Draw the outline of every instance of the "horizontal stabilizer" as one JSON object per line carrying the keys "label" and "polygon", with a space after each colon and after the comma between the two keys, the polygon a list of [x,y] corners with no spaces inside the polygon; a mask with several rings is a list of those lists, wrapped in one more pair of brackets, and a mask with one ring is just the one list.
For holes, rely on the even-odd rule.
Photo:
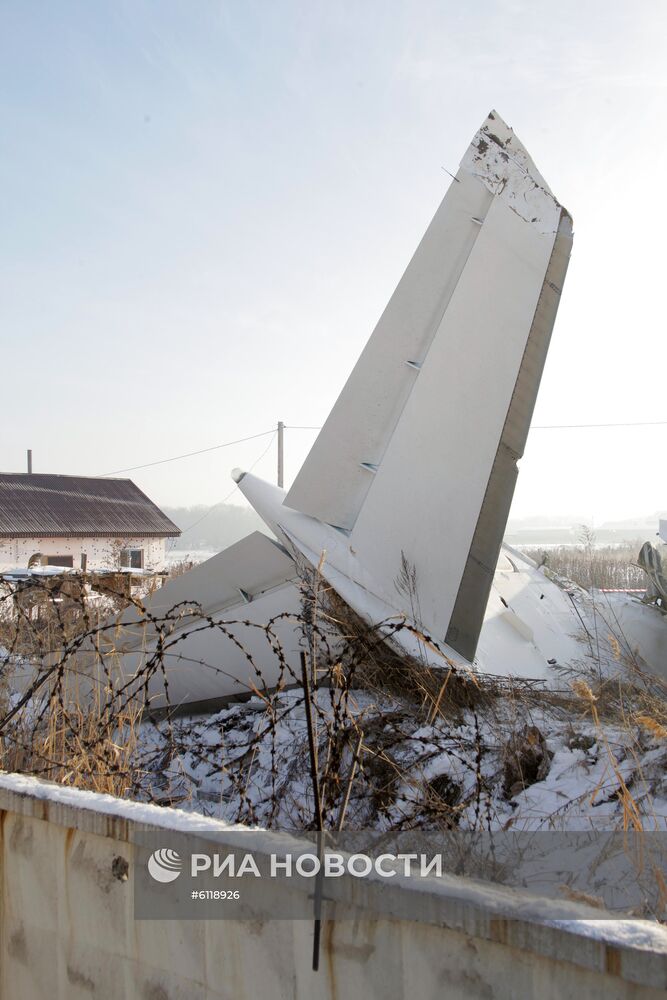
{"label": "horizontal stabilizer", "polygon": [[222,611],[243,608],[264,593],[295,578],[297,574],[294,562],[277,542],[256,530],[218,554],[183,574],[172,579],[154,593],[142,601],[147,614],[139,613],[134,607],[128,608],[119,621],[124,626],[130,626],[136,621],[144,625],[150,618],[161,619],[180,605],[190,606],[195,602],[203,615],[218,614]]}

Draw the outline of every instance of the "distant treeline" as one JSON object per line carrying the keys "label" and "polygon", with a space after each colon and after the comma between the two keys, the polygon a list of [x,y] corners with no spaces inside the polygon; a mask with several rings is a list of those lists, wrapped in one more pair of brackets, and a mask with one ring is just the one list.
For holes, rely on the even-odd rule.
{"label": "distant treeline", "polygon": [[[202,550],[219,551],[255,530],[261,530],[268,534],[266,526],[251,508],[228,504],[222,504],[211,507],[202,504],[190,507],[162,507],[165,513],[181,528],[183,534],[173,547],[184,552]],[[577,545],[581,543],[582,524],[574,519],[565,524],[554,524],[554,519],[536,519],[509,521],[505,537],[510,544],[525,546],[554,545]],[[629,543],[639,551],[642,542],[648,540],[654,541],[658,526],[658,514],[647,526],[615,526],[595,528],[596,544]]]}
{"label": "distant treeline", "polygon": [[509,518],[504,539],[510,544],[521,546],[536,546],[545,545],[576,546],[585,541],[589,532],[593,532],[595,545],[628,545],[638,550],[645,541],[656,542],[660,519],[667,517],[667,513],[657,512],[621,522],[607,522],[593,527],[585,516],[576,516],[572,515],[515,519]]}
{"label": "distant treeline", "polygon": [[183,532],[182,536],[175,541],[175,548],[187,552],[201,549],[219,551],[239,540],[254,530],[262,530],[268,534],[268,529],[252,509],[229,504],[222,504],[212,507],[201,505],[190,507],[174,507],[162,506],[162,510]]}
{"label": "distant treeline", "polygon": [[[569,528],[554,527],[536,528],[519,528],[509,525],[505,535],[505,541],[512,545],[524,547],[544,545],[575,546],[581,544],[581,526],[576,526]],[[638,551],[644,541],[656,541],[658,522],[653,526],[617,529],[595,528],[596,543],[600,545],[632,545]]]}

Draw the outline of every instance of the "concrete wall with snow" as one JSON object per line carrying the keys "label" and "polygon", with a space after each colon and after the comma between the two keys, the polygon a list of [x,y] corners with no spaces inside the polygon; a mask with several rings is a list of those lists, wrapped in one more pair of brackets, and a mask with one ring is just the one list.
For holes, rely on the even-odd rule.
{"label": "concrete wall with snow", "polygon": [[[303,1000],[429,998],[514,1000],[518,997],[548,999],[585,996],[587,1000],[657,1000],[667,987],[667,933],[644,922],[579,922],[557,925],[527,920],[528,896],[451,877],[425,880],[415,888],[401,888],[376,879],[335,879],[337,920],[324,924],[320,972],[311,969],[312,923],[308,921],[133,920],[133,830],[140,824],[167,831],[211,827],[232,850],[242,834],[216,821],[70,789],[21,776],[0,774],[1,862],[0,913],[0,997],[27,999],[102,997],[106,1000],[196,1000],[267,997]],[[265,893],[281,891],[278,884],[265,884]]]}
{"label": "concrete wall with snow", "polygon": [[119,553],[122,548],[143,550],[143,568],[153,570],[163,570],[165,563],[166,539],[160,538],[135,536],[120,539],[100,537],[84,537],[4,538],[0,539],[0,572],[20,568],[26,568],[31,557],[37,553],[47,556],[72,556],[73,568],[77,569],[81,568],[81,557],[84,552],[87,556],[87,570],[117,569],[119,565]]}

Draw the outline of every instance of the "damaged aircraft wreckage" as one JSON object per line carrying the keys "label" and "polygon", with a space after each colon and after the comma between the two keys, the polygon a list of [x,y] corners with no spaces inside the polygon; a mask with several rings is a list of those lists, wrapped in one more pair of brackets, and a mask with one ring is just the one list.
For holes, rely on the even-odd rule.
{"label": "damaged aircraft wreckage", "polygon": [[[231,475],[275,538],[255,532],[157,591],[145,603],[147,616],[131,607],[121,616],[122,638],[114,640],[125,677],[141,670],[158,640],[152,621],[179,609],[162,655],[171,706],[202,708],[248,692],[258,681],[252,661],[261,665],[263,685],[277,684],[281,665],[262,628],[270,620],[289,667],[297,674],[303,645],[302,582],[304,570],[317,573],[362,620],[384,631],[388,641],[435,667],[454,665],[518,677],[548,679],[552,665],[581,660],[580,612],[570,593],[550,581],[533,563],[501,543],[568,265],[573,236],[571,215],[559,204],[512,130],[492,111],[474,137],[443,200],[289,492],[236,469]],[[165,678],[161,671],[148,686],[150,707],[165,707]],[[407,565],[414,574],[419,609],[397,582]],[[227,627],[195,629],[188,608],[196,604],[200,612]]]}

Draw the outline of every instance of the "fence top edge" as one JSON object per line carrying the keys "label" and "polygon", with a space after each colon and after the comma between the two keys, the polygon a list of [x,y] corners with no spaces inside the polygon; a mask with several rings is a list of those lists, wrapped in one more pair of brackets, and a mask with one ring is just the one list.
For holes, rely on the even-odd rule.
{"label": "fence top edge", "polygon": [[[553,900],[553,918],[530,916],[530,906],[535,906],[536,896],[506,886],[486,885],[454,874],[420,881],[399,876],[392,886],[373,873],[367,879],[336,879],[336,898],[343,904],[415,923],[433,924],[464,931],[472,936],[562,960],[600,972],[612,972],[616,977],[649,986],[667,987],[667,931],[648,921],[600,920],[600,913],[583,905],[568,903],[566,923],[559,923],[558,901]],[[167,830],[203,837],[221,835],[229,848],[241,847],[250,828],[190,814],[183,810],[123,800],[113,796],[68,787],[36,777],[0,771],[0,812],[11,812],[130,844],[136,832]],[[292,834],[256,829],[253,850],[264,854],[279,853],[299,843]],[[633,941],[628,925],[640,932]],[[610,952],[617,953],[619,961],[610,963]]]}

